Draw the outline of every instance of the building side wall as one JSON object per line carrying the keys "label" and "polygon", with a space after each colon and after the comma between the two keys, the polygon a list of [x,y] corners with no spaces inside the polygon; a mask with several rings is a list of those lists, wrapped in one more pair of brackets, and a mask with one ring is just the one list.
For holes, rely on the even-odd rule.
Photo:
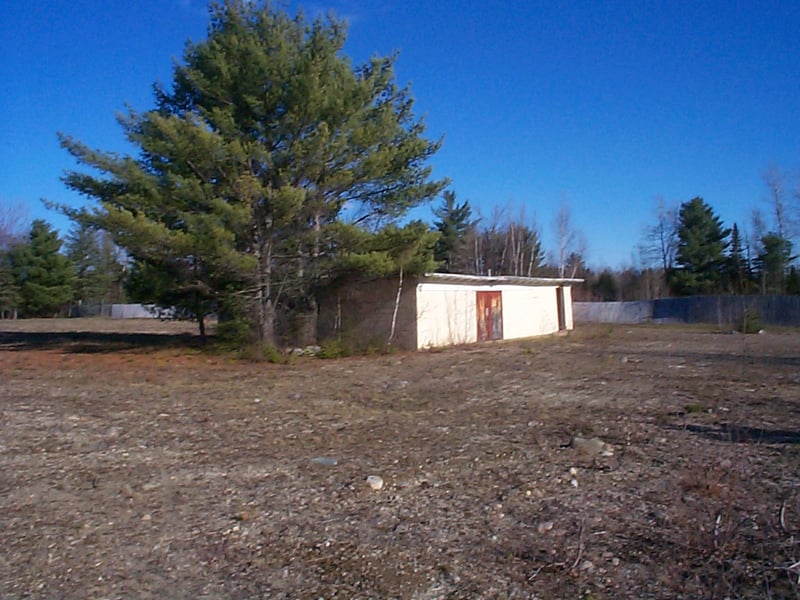
{"label": "building side wall", "polygon": [[[559,330],[556,286],[522,286],[502,285],[490,286],[419,283],[417,287],[417,338],[418,348],[424,348],[476,342],[477,336],[476,291],[502,291],[503,339],[515,339],[555,333]],[[566,286],[564,290],[566,324],[568,329],[573,329],[570,287]]]}
{"label": "building side wall", "polygon": [[572,299],[572,286],[564,286],[563,288],[565,308],[566,325],[566,329],[570,331],[574,329],[573,300]]}
{"label": "building side wall", "polygon": [[[557,288],[548,286],[538,287],[518,287],[503,288],[503,303],[504,339],[512,339],[551,334],[559,331],[557,295]],[[565,295],[565,312],[569,313],[569,306]]]}
{"label": "building side wall", "polygon": [[417,284],[416,301],[417,349],[458,344],[472,343],[477,341],[477,322],[475,292],[482,289],[491,289],[474,286],[461,286],[427,283]]}
{"label": "building side wall", "polygon": [[[349,345],[355,350],[362,350],[371,345],[380,347],[385,346],[389,338],[396,299],[398,283],[398,279],[381,279],[370,281],[344,284],[328,291],[321,297],[316,335],[321,343],[327,340],[341,340]],[[416,309],[415,280],[408,280],[404,285],[396,321],[395,332],[392,345],[399,348],[410,349],[417,349],[415,320]]]}

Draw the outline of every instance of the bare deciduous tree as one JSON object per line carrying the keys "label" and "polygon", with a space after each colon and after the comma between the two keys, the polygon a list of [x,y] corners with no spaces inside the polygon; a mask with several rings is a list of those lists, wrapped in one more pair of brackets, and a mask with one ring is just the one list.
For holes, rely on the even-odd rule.
{"label": "bare deciduous tree", "polygon": [[25,234],[26,225],[28,220],[26,207],[21,203],[8,206],[0,206],[0,250],[8,249],[14,242],[21,241]]}
{"label": "bare deciduous tree", "polygon": [[774,231],[781,239],[789,240],[796,236],[796,224],[795,220],[791,214],[786,198],[787,175],[778,166],[772,163],[763,174],[763,179],[769,191],[769,196],[766,200],[770,206],[770,211],[774,218],[774,222],[775,226]]}
{"label": "bare deciduous tree", "polygon": [[556,216],[555,225],[557,244],[556,260],[557,262],[559,277],[564,278],[570,263],[573,265],[573,273],[576,272],[575,265],[575,261],[570,261],[571,256],[575,255],[582,256],[585,251],[585,240],[578,234],[577,230],[573,227],[570,209],[565,198],[562,198],[559,210]]}
{"label": "bare deciduous tree", "polygon": [[644,241],[642,248],[642,257],[649,266],[659,266],[665,274],[673,267],[678,241],[678,211],[676,206],[668,205],[662,196],[657,198],[656,223],[645,230]]}
{"label": "bare deciduous tree", "polygon": [[527,216],[524,207],[520,208],[516,217],[509,217],[510,210],[495,207],[489,220],[480,219],[470,232],[471,240],[469,245],[472,251],[472,262],[475,274],[509,275],[530,277],[535,275],[544,258],[541,245],[541,235],[535,219]]}

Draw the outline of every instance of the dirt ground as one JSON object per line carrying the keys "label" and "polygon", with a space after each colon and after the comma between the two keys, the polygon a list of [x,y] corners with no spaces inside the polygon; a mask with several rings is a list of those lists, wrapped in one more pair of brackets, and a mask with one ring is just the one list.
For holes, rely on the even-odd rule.
{"label": "dirt ground", "polygon": [[[799,598],[800,590],[800,333],[787,330],[747,336],[701,328],[654,326],[581,326],[569,335],[426,352],[327,360],[301,356],[281,365],[237,359],[200,348],[188,327],[155,321],[0,321],[0,598]],[[382,477],[382,489],[371,488],[368,476]]]}

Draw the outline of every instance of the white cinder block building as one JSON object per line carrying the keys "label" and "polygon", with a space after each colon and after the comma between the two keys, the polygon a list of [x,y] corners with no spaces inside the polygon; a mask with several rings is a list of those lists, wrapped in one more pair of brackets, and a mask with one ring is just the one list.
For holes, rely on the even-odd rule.
{"label": "white cinder block building", "polygon": [[393,346],[409,349],[421,349],[494,340],[526,338],[573,329],[571,286],[582,281],[578,279],[532,278],[504,276],[479,276],[433,273],[404,281],[398,302],[398,279],[390,279],[344,284],[333,288],[322,298],[318,323],[320,340],[337,338],[347,340],[355,346],[383,346],[391,336]]}

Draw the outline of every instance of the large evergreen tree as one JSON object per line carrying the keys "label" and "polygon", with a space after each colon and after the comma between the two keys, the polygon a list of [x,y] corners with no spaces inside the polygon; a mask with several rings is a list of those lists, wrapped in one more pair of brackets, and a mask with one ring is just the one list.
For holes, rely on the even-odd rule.
{"label": "large evergreen tree", "polygon": [[426,162],[440,146],[423,138],[424,124],[414,117],[409,90],[396,85],[392,58],[375,58],[355,69],[344,55],[345,25],[331,18],[309,22],[300,14],[293,18],[271,6],[243,0],[230,0],[213,6],[207,41],[187,45],[182,64],[176,65],[171,89],[157,89],[157,109],[141,114],[132,112],[121,121],[128,139],[141,149],[137,158],[93,151],[71,138],[62,137],[63,145],[82,163],[103,172],[104,178],[72,173],[65,178],[68,186],[100,202],[98,208],[72,215],[107,230],[132,258],[141,282],[152,282],[154,300],[169,300],[190,310],[200,321],[207,312],[247,310],[261,342],[274,343],[276,304],[291,292],[294,301],[314,310],[314,291],[326,274],[321,269],[339,249],[334,228],[346,209],[362,223],[374,226],[402,216],[411,207],[434,198],[447,182],[432,181]]}
{"label": "large evergreen tree", "polygon": [[679,268],[673,271],[671,283],[676,293],[683,295],[717,293],[721,288],[722,278],[726,260],[725,252],[728,245],[727,238],[731,231],[725,228],[710,206],[699,197],[683,203],[680,207],[678,221],[678,243],[676,255],[676,263]]}
{"label": "large evergreen tree", "polygon": [[62,243],[56,231],[43,220],[34,220],[27,242],[14,245],[9,252],[10,267],[19,295],[20,315],[28,317],[51,317],[65,307],[73,297],[74,270],[68,258],[60,253]]}

